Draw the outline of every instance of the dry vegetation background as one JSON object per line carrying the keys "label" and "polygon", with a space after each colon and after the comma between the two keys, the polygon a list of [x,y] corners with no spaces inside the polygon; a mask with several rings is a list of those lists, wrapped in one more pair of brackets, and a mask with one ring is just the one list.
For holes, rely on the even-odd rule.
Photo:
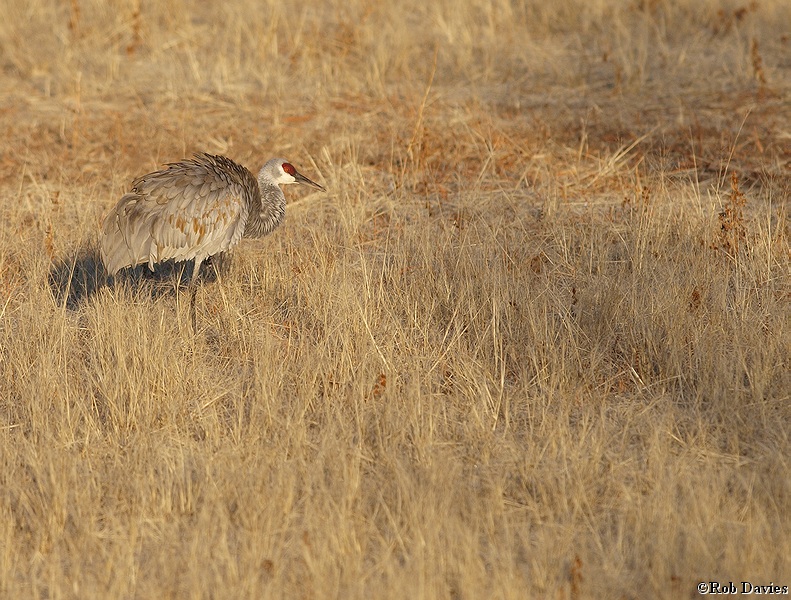
{"label": "dry vegetation background", "polygon": [[[791,7],[785,0],[538,0],[261,2],[5,0],[0,29],[0,596],[6,598],[692,598],[703,580],[791,584],[791,281],[788,215],[791,173]],[[136,176],[197,151],[221,152],[256,170],[270,156],[285,156],[329,190],[326,195],[290,188],[286,224],[265,240],[242,243],[218,278],[199,291],[196,334],[172,272],[106,287],[96,253],[100,220]]]}

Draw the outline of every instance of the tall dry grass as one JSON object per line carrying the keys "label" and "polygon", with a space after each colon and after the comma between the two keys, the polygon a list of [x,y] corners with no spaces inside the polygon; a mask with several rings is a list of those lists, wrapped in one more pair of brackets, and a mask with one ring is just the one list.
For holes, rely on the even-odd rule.
{"label": "tall dry grass", "polygon": [[[791,584],[790,364],[791,282],[789,235],[789,6],[778,0],[750,4],[708,1],[377,3],[363,1],[310,5],[238,2],[219,7],[173,0],[159,3],[44,2],[9,2],[0,25],[0,218],[0,596],[11,598],[310,597],[508,598],[695,597],[698,581]],[[242,244],[217,273],[209,271],[197,299],[197,333],[175,268],[106,285],[96,250],[100,219],[139,173],[204,149],[224,153],[255,169],[269,156],[284,155],[330,190],[325,196],[290,189],[287,223],[267,239]]]}

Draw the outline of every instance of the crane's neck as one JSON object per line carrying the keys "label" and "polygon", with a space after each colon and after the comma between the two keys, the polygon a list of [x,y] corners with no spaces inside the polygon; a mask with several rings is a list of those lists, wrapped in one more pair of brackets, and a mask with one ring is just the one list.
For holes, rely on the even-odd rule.
{"label": "crane's neck", "polygon": [[257,238],[266,236],[284,221],[286,204],[284,193],[280,187],[264,174],[260,174],[258,178],[258,193],[254,194],[245,228],[244,236]]}

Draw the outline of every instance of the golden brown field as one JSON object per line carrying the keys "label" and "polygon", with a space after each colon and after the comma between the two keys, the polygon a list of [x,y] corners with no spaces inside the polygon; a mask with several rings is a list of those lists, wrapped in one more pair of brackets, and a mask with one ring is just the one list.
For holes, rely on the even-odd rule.
{"label": "golden brown field", "polygon": [[[700,581],[791,585],[791,4],[783,0],[483,0],[385,3],[355,0],[322,3],[56,0],[7,0],[0,31],[0,598],[552,598],[696,598]],[[193,332],[177,268],[106,284],[97,252],[100,221],[136,176],[199,151],[225,154],[256,171],[267,158],[283,155],[329,192],[289,188],[286,224],[264,240],[243,242],[218,271],[210,269],[197,297],[197,331]]]}

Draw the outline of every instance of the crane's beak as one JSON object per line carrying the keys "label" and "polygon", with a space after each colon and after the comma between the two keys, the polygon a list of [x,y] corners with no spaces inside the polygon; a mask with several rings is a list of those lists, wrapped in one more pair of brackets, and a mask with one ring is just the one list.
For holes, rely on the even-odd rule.
{"label": "crane's beak", "polygon": [[316,183],[304,176],[298,172],[295,172],[293,176],[295,177],[296,183],[308,185],[322,191],[326,191],[324,187]]}

